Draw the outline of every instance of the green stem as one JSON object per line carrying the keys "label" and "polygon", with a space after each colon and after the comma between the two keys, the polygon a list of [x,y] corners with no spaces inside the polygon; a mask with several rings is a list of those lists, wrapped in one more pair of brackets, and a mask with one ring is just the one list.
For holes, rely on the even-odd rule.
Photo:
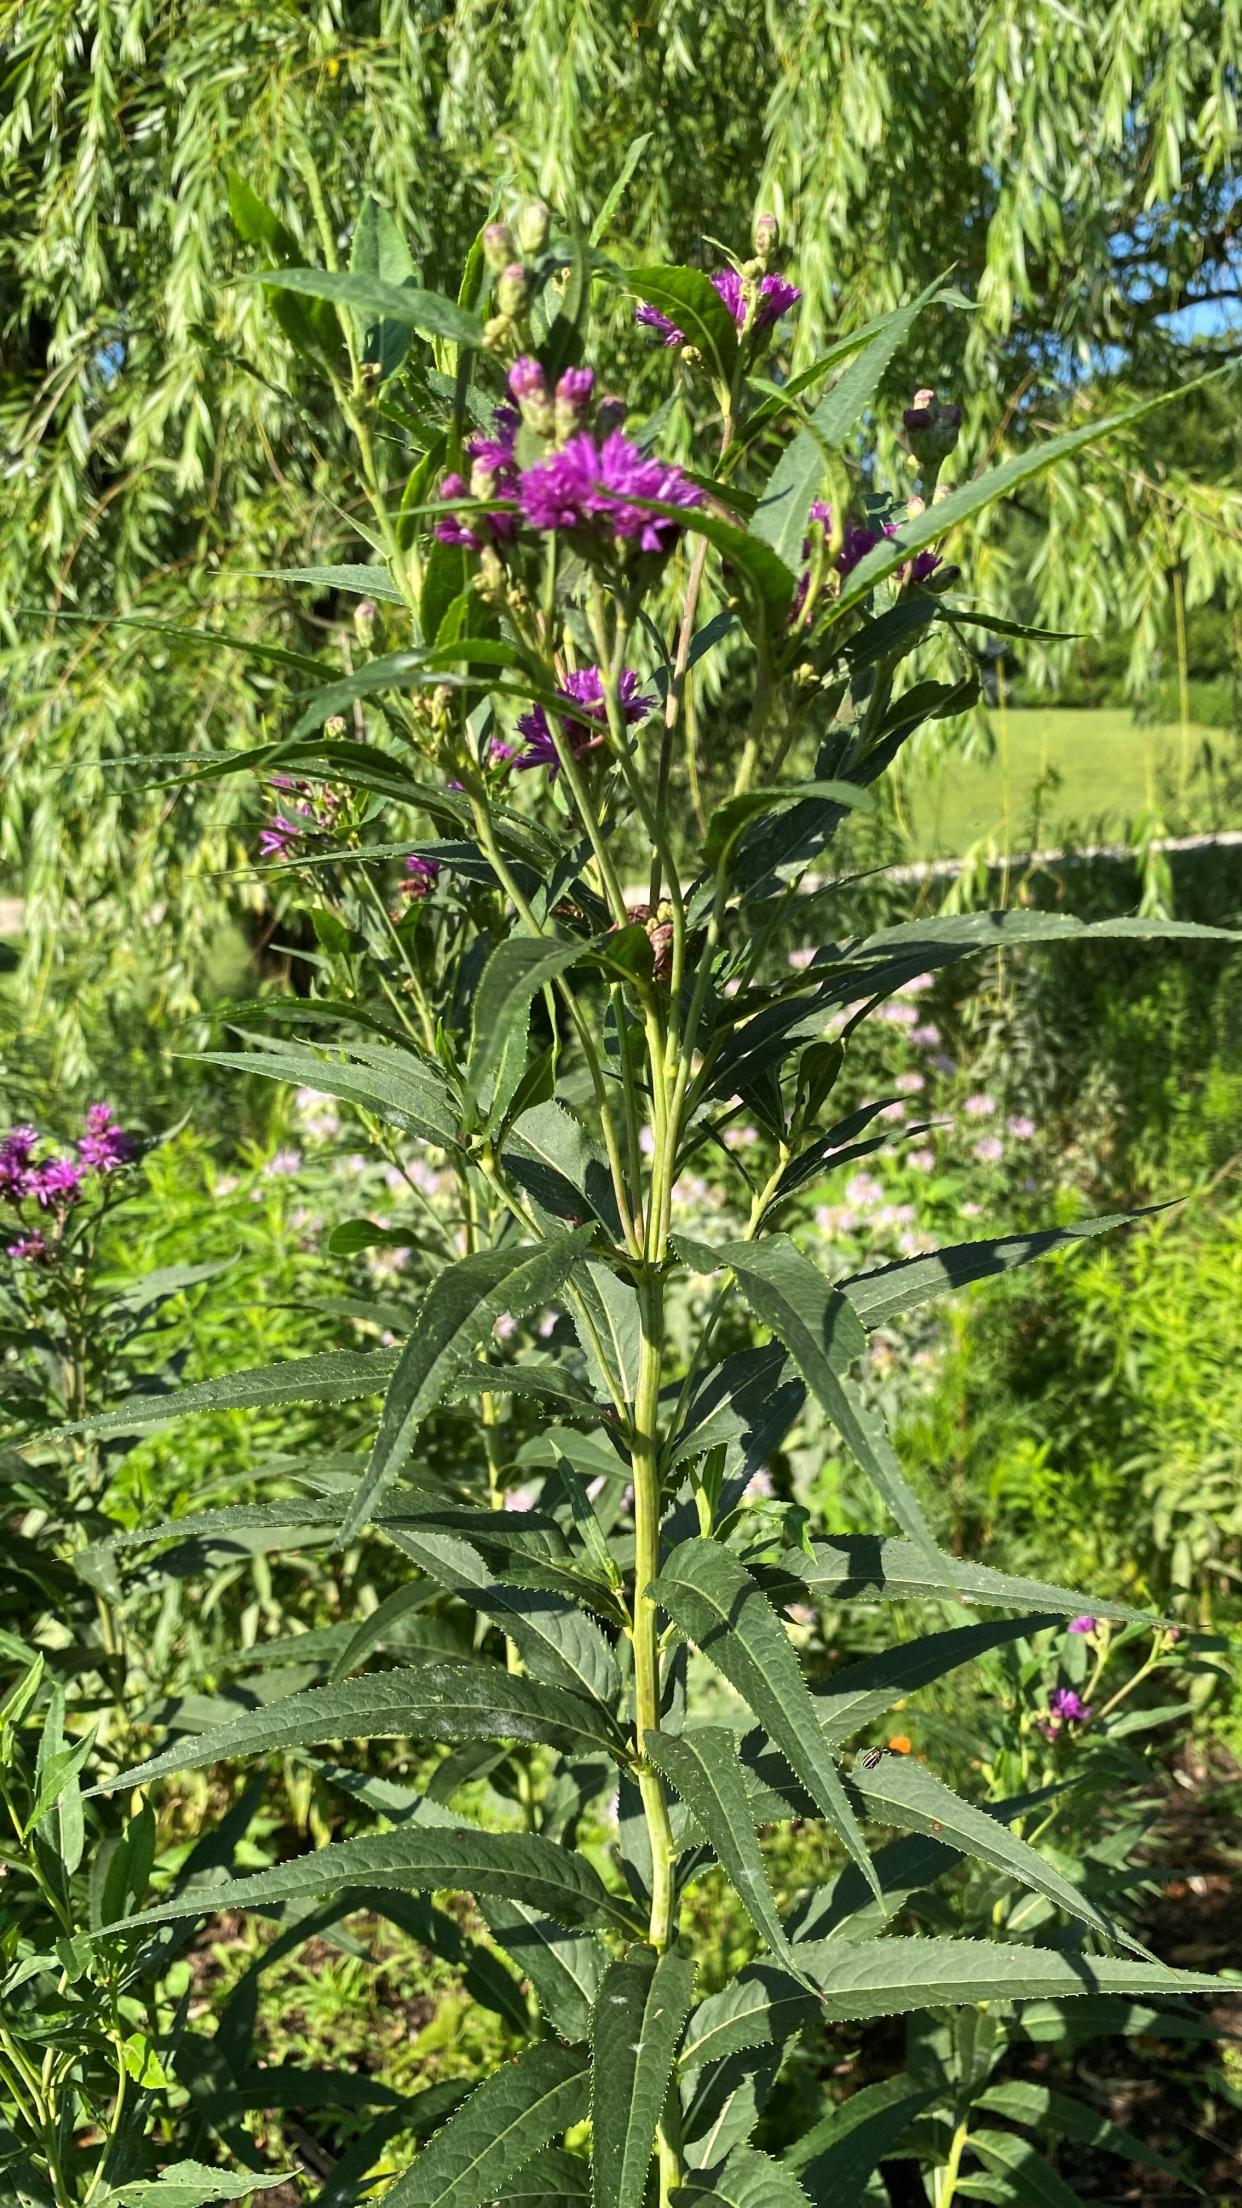
{"label": "green stem", "polygon": [[937,2174],[935,2182],[935,2208],[950,2208],[955,2196],[962,2158],[969,2136],[968,2118],[964,2118],[956,2127],[944,2169]]}

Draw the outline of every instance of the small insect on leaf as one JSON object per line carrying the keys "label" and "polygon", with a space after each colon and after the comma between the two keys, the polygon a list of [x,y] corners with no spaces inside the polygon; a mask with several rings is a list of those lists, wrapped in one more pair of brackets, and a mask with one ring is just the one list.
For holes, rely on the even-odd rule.
{"label": "small insect on leaf", "polygon": [[875,1769],[886,1755],[891,1752],[886,1746],[880,1745],[868,1749],[861,1758],[861,1767],[865,1770],[870,1771]]}

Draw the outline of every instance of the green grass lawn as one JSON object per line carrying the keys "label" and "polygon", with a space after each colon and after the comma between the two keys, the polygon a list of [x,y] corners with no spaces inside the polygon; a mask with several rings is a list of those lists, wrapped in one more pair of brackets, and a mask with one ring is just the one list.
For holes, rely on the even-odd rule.
{"label": "green grass lawn", "polygon": [[[1037,831],[1041,847],[1055,846],[1067,827],[1086,840],[1119,840],[1147,803],[1149,788],[1179,777],[1183,735],[1175,724],[1138,727],[1126,709],[1070,710],[1023,709],[991,716],[998,744],[994,758],[951,756],[934,771],[914,765],[907,774],[904,796],[916,854],[922,857],[960,856],[983,837],[994,838],[998,850],[1028,848],[1035,825],[1035,791],[1042,775],[1053,768],[1060,777],[1059,787],[1045,792]],[[1197,756],[1204,736],[1220,734],[1193,725],[1190,731],[1191,758]],[[1206,816],[1194,826],[1220,826]]]}

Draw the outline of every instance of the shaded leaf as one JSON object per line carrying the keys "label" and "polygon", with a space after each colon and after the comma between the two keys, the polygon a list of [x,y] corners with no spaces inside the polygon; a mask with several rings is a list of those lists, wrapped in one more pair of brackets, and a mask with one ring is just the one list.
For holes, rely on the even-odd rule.
{"label": "shaded leaf", "polygon": [[663,2108],[677,2044],[693,1998],[694,1964],[674,1950],[658,1955],[649,1946],[637,1946],[610,1965],[598,1992],[592,2026],[592,2196],[596,2208],[642,2208],[660,2116]]}
{"label": "shaded leaf", "polygon": [[472,2208],[502,2196],[510,2177],[535,2154],[586,2114],[589,2092],[587,2059],[582,2052],[541,2041],[484,2081],[435,2133],[416,2161],[384,2195],[391,2208]]}
{"label": "shaded leaf", "polygon": [[781,1959],[789,1962],[789,1944],[776,1909],[763,1860],[756,1839],[734,1735],[719,1726],[695,1726],[677,1736],[648,1732],[643,1736],[644,1751],[682,1799],[727,1874],[756,1929]]}

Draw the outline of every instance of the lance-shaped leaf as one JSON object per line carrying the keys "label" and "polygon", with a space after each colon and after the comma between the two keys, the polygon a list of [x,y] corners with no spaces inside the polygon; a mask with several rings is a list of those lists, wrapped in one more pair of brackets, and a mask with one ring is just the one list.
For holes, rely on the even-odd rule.
{"label": "lance-shaped leaf", "polygon": [[491,1833],[451,1822],[433,1827],[409,1823],[399,1829],[335,1843],[246,1878],[205,1885],[159,1907],[102,1928],[103,1934],[175,1921],[225,1909],[267,1908],[289,1902],[307,1903],[342,1887],[389,1887],[408,1892],[456,1891],[518,1899],[564,1923],[607,1922],[632,1932],[634,1920],[626,1905],[610,1894],[585,1858],[530,1833]]}
{"label": "lance-shaped leaf", "polygon": [[629,1281],[623,1280],[601,1261],[588,1261],[579,1265],[574,1278],[578,1298],[571,1316],[582,1347],[596,1375],[602,1394],[631,1405],[636,1392],[640,1342],[640,1321],[637,1293]]}
{"label": "lance-shaped leaf", "polygon": [[502,1159],[509,1176],[548,1213],[579,1222],[594,1213],[619,1241],[620,1225],[612,1181],[606,1157],[590,1137],[580,1121],[558,1102],[548,1101],[521,1111],[504,1137]]}
{"label": "lance-shaped leaf", "polygon": [[1013,2079],[990,2086],[976,2096],[975,2105],[1079,2145],[1096,2148],[1178,2179],[1189,2190],[1202,2194],[1203,2189],[1191,2174],[1094,2109],[1046,2086]]}
{"label": "lance-shaped leaf", "polygon": [[799,1962],[817,1986],[820,2011],[826,2023],[843,2023],[907,2013],[921,2007],[990,2000],[1065,1999],[1102,1993],[1131,1993],[1157,1999],[1199,1993],[1221,1994],[1225,1982],[1209,1974],[1128,1960],[1119,1961],[1052,1949],[980,1940],[888,1937],[874,1940],[798,1943]]}
{"label": "lance-shaped leaf", "polygon": [[590,2200],[590,2167],[584,2158],[561,2149],[550,2148],[537,2155],[505,2183],[505,2208],[577,2208]]}
{"label": "lance-shaped leaf", "polygon": [[198,1061],[331,1095],[370,1111],[383,1121],[446,1150],[458,1147],[461,1118],[443,1074],[407,1052],[350,1045],[346,1056],[332,1061],[297,1043],[281,1042],[276,1048],[245,1052],[209,1052],[197,1054]]}
{"label": "lance-shaped leaf", "polygon": [[608,1951],[595,1935],[571,1932],[520,1902],[489,1899],[482,1904],[482,1915],[492,1935],[532,1985],[543,2014],[562,2038],[574,2044],[588,2038],[595,2001],[609,1962]]}
{"label": "lance-shaped leaf", "polygon": [[[593,948],[588,941],[511,935],[496,947],[484,968],[474,1000],[472,1015],[472,1036],[465,1076],[467,1090],[480,1110],[489,1102],[489,1084],[515,1041],[523,1042],[532,997]],[[507,1084],[511,1095],[516,1081]]]}
{"label": "lance-shaped leaf", "polygon": [[748,2050],[718,2063],[709,2064],[679,2084],[683,2113],[683,2160],[687,2169],[712,2170],[724,2161],[733,2148],[751,2138],[772,2090],[780,2064],[780,2052],[770,2049],[759,2052]]}
{"label": "lance-shaped leaf", "polygon": [[525,2050],[516,2060],[484,2081],[436,2132],[416,2160],[384,2196],[393,2208],[474,2208],[507,2195],[507,2181],[542,2148],[585,2116],[589,2097],[589,2066],[584,2052],[543,2041]]}
{"label": "lance-shaped leaf", "polygon": [[1088,1593],[1008,1574],[935,1551],[928,1555],[921,1547],[902,1540],[863,1535],[812,1539],[809,1556],[802,1548],[787,1548],[770,1564],[751,1566],[773,1599],[786,1600],[804,1586],[826,1604],[846,1600],[945,1599],[967,1606],[981,1604],[1046,1611],[1065,1616],[1092,1614],[1118,1621],[1157,1625],[1157,1617]]}
{"label": "lance-shaped leaf", "polygon": [[814,1696],[826,1739],[840,1743],[909,1694],[993,1648],[1059,1623],[1059,1613],[1036,1613],[927,1635],[902,1643],[839,1670]]}
{"label": "lance-shaped leaf", "polygon": [[941,275],[912,302],[884,318],[864,350],[858,352],[783,451],[767,481],[750,528],[796,571],[802,564],[802,546],[807,532],[811,506],[820,489],[827,454],[839,452],[875,393],[889,365],[920,313],[946,280]]}
{"label": "lance-shaped leaf", "polygon": [[777,1444],[804,1404],[806,1392],[781,1344],[730,1353],[710,1375],[685,1412],[684,1420],[668,1447],[668,1470],[721,1446],[726,1450],[726,1470],[754,1469]]}
{"label": "lance-shaped leaf", "polygon": [[[313,1402],[341,1402],[383,1392],[398,1362],[398,1351],[378,1350],[373,1352],[335,1351],[220,1375],[215,1378],[158,1394],[136,1396],[119,1408],[56,1431],[114,1433],[140,1431],[184,1416],[242,1409],[266,1409]],[[299,1503],[290,1502],[284,1523],[305,1523]],[[179,1521],[167,1521],[158,1529],[160,1534],[182,1530]],[[156,1537],[139,1533],[137,1539]]]}
{"label": "lance-shaped leaf", "polygon": [[680,1544],[669,1556],[650,1591],[662,1608],[738,1691],[871,1881],[874,1877],[862,1832],[817,1720],[814,1704],[784,1626],[742,1565],[732,1554],[710,1539],[691,1539]]}
{"label": "lance-shaped leaf", "polygon": [[819,2013],[818,1996],[775,1965],[764,1963],[747,1966],[718,1993],[710,1996],[698,2006],[690,2020],[679,2058],[679,2075],[692,2076],[708,2064],[723,2061],[748,2049],[782,2050],[792,2037],[814,2022]]}
{"label": "lance-shaped leaf", "polygon": [[291,2173],[234,2173],[212,2169],[195,2161],[185,2160],[169,2165],[159,2177],[149,2180],[138,2180],[105,2190],[95,2198],[106,2208],[209,2208],[210,2203],[246,2201],[251,2194],[291,2182]]}
{"label": "lance-shaped leaf", "polygon": [[1088,923],[1072,915],[1014,909],[939,917],[898,924],[874,934],[852,950],[819,1000],[822,1006],[852,1002],[865,994],[887,994],[921,972],[946,968],[984,952],[1029,946],[1152,939],[1242,942],[1240,932],[1212,925],[1156,918],[1124,917]]}
{"label": "lance-shaped leaf", "polygon": [[449,1383],[490,1335],[496,1320],[503,1315],[516,1316],[554,1296],[594,1230],[589,1227],[534,1247],[513,1243],[467,1256],[438,1274],[420,1304],[410,1339],[403,1349],[387,1395],[379,1430],[367,1469],[345,1515],[338,1539],[340,1546],[352,1539],[371,1515],[378,1497],[404,1464],[421,1421],[439,1404]]}
{"label": "lance-shaped leaf", "polygon": [[597,1995],[592,2027],[592,2171],[594,2208],[642,2208],[658,2125],[670,2079],[675,2051],[693,1999],[694,1964],[673,1949],[658,1956],[649,1946],[636,1946],[609,1967]]}
{"label": "lance-shaped leaf", "polygon": [[[789,1930],[796,1943],[829,1938],[841,1931],[851,1937],[883,1931],[885,1920],[855,1865],[848,1864],[833,1878],[804,1897],[791,1913]],[[914,1833],[877,1850],[873,1858],[889,1914],[894,1914],[911,1895],[928,1888],[959,1864],[962,1852],[944,1836],[934,1838]],[[1063,1788],[1054,1785],[989,1805],[985,1814],[1006,1825],[1056,1796]]]}
{"label": "lance-shaped leaf", "polygon": [[850,1781],[866,1799],[878,1821],[931,1837],[941,1837],[961,1852],[1008,1874],[1108,1940],[1121,1941],[1145,1955],[1145,1949],[1112,1923],[1085,1895],[1022,1839],[986,1811],[962,1800],[942,1779],[910,1756],[889,1756],[870,1772],[857,1762]]}
{"label": "lance-shaped leaf", "polygon": [[729,383],[737,357],[737,332],[731,311],[703,271],[678,266],[652,265],[630,271],[626,280],[630,292],[653,307],[682,332],[684,340],[701,354],[710,374],[718,383]]}
{"label": "lance-shaped leaf", "polygon": [[620,1697],[621,1683],[616,1660],[599,1627],[570,1600],[558,1593],[509,1585],[495,1577],[478,1551],[458,1536],[407,1525],[402,1546],[419,1566],[492,1620],[513,1640],[532,1676],[612,1708]]}
{"label": "lance-shaped leaf", "polygon": [[1085,2208],[1082,2199],[1050,2166],[1027,2141],[1012,2133],[981,2127],[970,2131],[969,2146],[987,2170],[999,2173],[1003,2181],[1002,2199],[1020,2204],[1020,2208]]}
{"label": "lance-shaped leaf", "polygon": [[744,2144],[732,2150],[723,2167],[707,2177],[695,2178],[672,2194],[673,2208],[808,2208],[808,2196],[794,2172],[751,2146]]}
{"label": "lance-shaped leaf", "polygon": [[812,2208],[860,2208],[871,2173],[903,2140],[911,2124],[942,2096],[937,2088],[914,2089],[908,2077],[898,2077],[853,2093],[786,2154],[789,2165],[797,2170]]}
{"label": "lance-shaped leaf", "polygon": [[[388,566],[360,564],[329,565],[252,571],[257,578],[307,583],[319,590],[338,590],[366,598],[402,604],[404,600],[401,591],[394,586]],[[326,664],[317,666],[312,663],[307,671],[328,673]]]}
{"label": "lance-shaped leaf", "polygon": [[642,1740],[646,1754],[676,1790],[724,1868],[756,1929],[780,1958],[789,1962],[789,1944],[775,1906],[764,1863],[757,1842],[734,1735],[722,1727],[704,1726],[687,1729],[678,1736],[648,1731]]}
{"label": "lance-shaped leaf", "polygon": [[887,1324],[902,1312],[932,1298],[1025,1265],[1050,1252],[1107,1233],[1166,1207],[1162,1206],[1088,1219],[1064,1227],[952,1246],[841,1281],[838,1285],[867,1329]]}
{"label": "lance-shaped leaf", "polygon": [[934,1543],[919,1505],[904,1478],[878,1413],[863,1404],[847,1375],[847,1368],[865,1349],[865,1332],[850,1303],[784,1235],[778,1233],[755,1243],[733,1242],[714,1249],[679,1235],[673,1239],[679,1254],[699,1272],[732,1268],[747,1305],[786,1347],[805,1381],[907,1534],[933,1551]]}
{"label": "lance-shaped leaf", "polygon": [[270,1754],[335,1739],[407,1738],[441,1743],[493,1739],[547,1743],[572,1753],[620,1753],[619,1735],[604,1711],[562,1689],[505,1672],[500,1666],[453,1663],[380,1672],[308,1689],[196,1735],[188,1735],[156,1757],[117,1775],[95,1793],[143,1785],[168,1774],[249,1756]]}
{"label": "lance-shaped leaf", "polygon": [[483,343],[483,330],[478,318],[441,295],[409,285],[387,283],[368,273],[298,268],[260,271],[234,280],[255,282],[268,290],[285,291],[350,308],[365,319],[379,319],[410,328],[422,336],[443,338],[462,346],[477,347]]}

